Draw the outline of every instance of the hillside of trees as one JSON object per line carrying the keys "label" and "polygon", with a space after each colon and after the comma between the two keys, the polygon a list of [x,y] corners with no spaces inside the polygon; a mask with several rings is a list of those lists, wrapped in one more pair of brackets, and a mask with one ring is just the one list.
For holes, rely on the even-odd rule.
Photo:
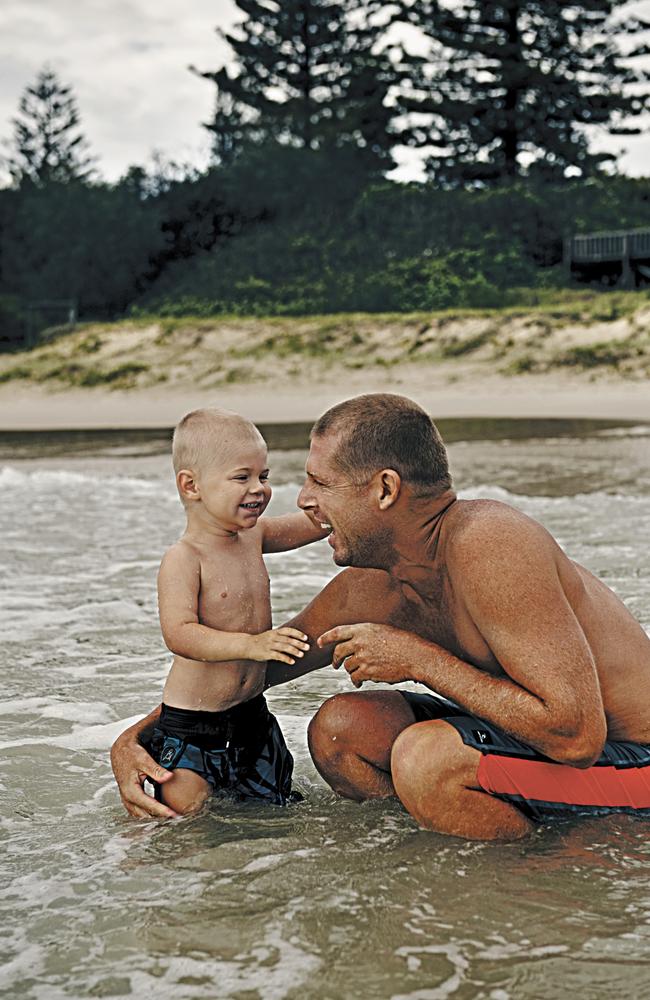
{"label": "hillside of trees", "polygon": [[[589,142],[594,128],[616,135],[639,133],[648,105],[647,73],[639,69],[639,56],[647,55],[650,24],[624,14],[627,4],[603,0],[541,4],[520,0],[492,3],[407,0],[389,7],[373,2],[239,0],[243,23],[227,35],[234,65],[198,72],[215,91],[214,115],[205,125],[213,141],[213,161],[205,172],[159,162],[152,170],[133,165],[116,184],[99,178],[73,93],[47,66],[25,90],[15,119],[7,164],[13,181],[0,192],[0,337],[7,343],[22,338],[32,316],[44,326],[49,302],[72,303],[82,318],[103,320],[151,312],[163,315],[299,315],[351,311],[401,311],[515,304],[518,288],[563,287],[571,280],[562,266],[562,240],[572,233],[650,225],[650,180],[617,175],[614,156],[594,153]],[[428,178],[421,183],[388,180],[397,147],[421,149]],[[429,55],[410,55],[398,32],[403,25],[415,26],[429,45]],[[625,38],[625,59],[616,40]]]}

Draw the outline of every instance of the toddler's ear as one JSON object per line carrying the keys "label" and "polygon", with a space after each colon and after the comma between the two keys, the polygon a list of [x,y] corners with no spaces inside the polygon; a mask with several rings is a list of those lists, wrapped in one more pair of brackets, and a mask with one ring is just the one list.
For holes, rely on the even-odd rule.
{"label": "toddler's ear", "polygon": [[177,474],[176,479],[179,492],[182,498],[188,500],[196,500],[200,498],[200,490],[192,471],[188,470],[180,470]]}

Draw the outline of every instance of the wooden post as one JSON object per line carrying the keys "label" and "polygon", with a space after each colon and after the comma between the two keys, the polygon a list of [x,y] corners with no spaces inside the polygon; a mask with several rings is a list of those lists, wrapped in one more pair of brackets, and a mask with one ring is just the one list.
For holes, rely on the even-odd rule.
{"label": "wooden post", "polygon": [[565,272],[567,278],[571,278],[572,251],[573,241],[571,237],[565,237],[563,241],[563,265]]}
{"label": "wooden post", "polygon": [[630,241],[628,233],[623,234],[622,261],[622,265],[621,284],[623,288],[628,289],[633,288],[633,274],[630,262]]}

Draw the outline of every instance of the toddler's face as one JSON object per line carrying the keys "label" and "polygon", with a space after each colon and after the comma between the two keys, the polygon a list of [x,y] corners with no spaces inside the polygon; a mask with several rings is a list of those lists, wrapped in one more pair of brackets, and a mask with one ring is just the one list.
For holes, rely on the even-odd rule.
{"label": "toddler's face", "polygon": [[218,526],[230,531],[253,527],[269,503],[272,491],[268,481],[269,472],[266,448],[261,444],[248,442],[237,448],[233,449],[206,468],[196,477],[200,489],[203,506],[215,521]]}

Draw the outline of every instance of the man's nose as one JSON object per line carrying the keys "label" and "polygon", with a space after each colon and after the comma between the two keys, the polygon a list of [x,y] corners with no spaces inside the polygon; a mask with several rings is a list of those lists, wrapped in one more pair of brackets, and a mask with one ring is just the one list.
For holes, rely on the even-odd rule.
{"label": "man's nose", "polygon": [[298,507],[305,510],[311,507],[315,506],[314,502],[309,496],[307,485],[308,484],[304,484],[300,491],[298,496],[297,503]]}

